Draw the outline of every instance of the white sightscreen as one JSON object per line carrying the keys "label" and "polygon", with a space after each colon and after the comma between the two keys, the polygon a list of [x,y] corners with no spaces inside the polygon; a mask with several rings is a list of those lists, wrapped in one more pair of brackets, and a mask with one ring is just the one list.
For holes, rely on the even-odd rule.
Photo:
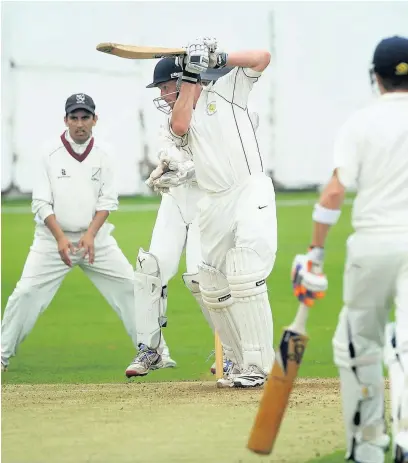
{"label": "white sightscreen", "polygon": [[[39,146],[51,136],[59,136],[64,129],[63,121],[65,100],[71,93],[86,92],[94,98],[100,119],[94,134],[113,146],[117,157],[121,194],[143,193],[147,190],[141,178],[140,165],[147,149],[151,160],[155,159],[157,129],[165,116],[154,108],[152,101],[158,92],[144,87],[150,82],[155,61],[135,61],[116,58],[95,51],[96,44],[105,41],[163,46],[180,46],[197,36],[216,35],[225,51],[256,48],[269,48],[273,53],[271,64],[253,90],[249,107],[260,114],[259,140],[266,167],[273,170],[275,179],[287,187],[301,187],[326,181],[331,171],[331,148],[337,130],[349,114],[372,98],[368,77],[368,69],[375,44],[384,36],[407,33],[408,4],[395,2],[288,2],[284,3],[248,2],[190,2],[5,2],[2,9],[2,142],[1,146],[2,192],[13,185],[23,192],[31,192],[32,183],[31,174]],[[140,125],[140,113],[144,116],[145,128]]]}

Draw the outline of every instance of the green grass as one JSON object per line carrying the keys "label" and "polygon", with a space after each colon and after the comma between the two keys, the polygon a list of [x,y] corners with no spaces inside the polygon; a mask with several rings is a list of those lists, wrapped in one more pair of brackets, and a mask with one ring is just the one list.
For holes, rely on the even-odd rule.
{"label": "green grass", "polygon": [[[102,297],[79,268],[75,268],[67,277],[50,306],[40,318],[34,329],[21,346],[16,357],[12,358],[9,373],[3,378],[6,383],[111,382],[123,382],[123,371],[133,355],[133,347],[119,320]],[[213,346],[213,338],[194,300],[184,286],[180,276],[185,269],[183,259],[178,276],[169,283],[168,327],[165,333],[172,355],[180,365],[177,369],[160,371],[148,377],[147,381],[206,379],[210,362],[206,360]],[[337,375],[332,360],[331,339],[341,305],[341,281],[346,236],[350,233],[350,207],[346,206],[339,222],[330,235],[327,248],[326,270],[329,278],[330,288],[325,299],[317,304],[310,314],[309,332],[311,339],[301,370],[301,376],[328,377]],[[310,240],[312,206],[278,207],[279,239],[279,248],[275,267],[268,281],[269,294],[274,316],[275,340],[278,341],[282,327],[291,321],[297,306],[296,301],[292,295],[289,277],[292,260],[295,254],[304,252]],[[34,224],[31,214],[7,214],[8,203],[3,203],[2,228],[2,306],[4,310],[7,300],[19,278],[33,237]],[[148,248],[156,215],[155,211],[115,213],[110,220],[116,225],[114,234],[121,248],[133,265],[139,247]],[[120,204],[139,204],[154,199],[124,198]],[[290,194],[279,198],[300,198]],[[18,205],[29,205],[26,200]],[[309,193],[306,198],[314,198]]]}
{"label": "green grass", "polygon": [[[21,345],[16,357],[12,358],[9,370],[2,378],[3,384],[86,383],[125,383],[124,370],[134,354],[133,346],[117,316],[80,269],[76,268],[66,278],[52,303],[40,318],[33,331]],[[157,371],[138,381],[145,382],[203,380],[210,379],[209,368],[213,359],[206,360],[213,347],[213,337],[193,298],[184,286],[181,276],[185,268],[183,257],[178,276],[169,283],[168,327],[165,334],[172,356],[178,363],[178,368]],[[331,342],[341,305],[341,288],[346,238],[351,233],[350,218],[351,207],[346,204],[339,222],[332,230],[328,239],[325,269],[329,280],[329,290],[325,298],[311,310],[308,328],[310,339],[300,371],[301,377],[336,377],[337,371],[333,364]],[[310,241],[312,204],[290,207],[278,206],[278,252],[275,267],[267,283],[274,317],[275,344],[279,342],[282,327],[291,322],[298,304],[292,294],[289,276],[292,261],[296,253],[304,253]],[[33,238],[34,224],[31,213],[12,213],[6,209],[22,207],[26,211],[29,201],[20,200],[2,201],[2,311],[21,274]],[[114,235],[129,261],[134,265],[139,247],[148,248],[157,211],[127,211],[112,214],[111,221],[116,227]],[[121,198],[121,205],[127,206],[158,202],[158,198]],[[278,195],[278,199],[317,199],[316,193]],[[312,461],[332,463],[343,461],[344,451]]]}

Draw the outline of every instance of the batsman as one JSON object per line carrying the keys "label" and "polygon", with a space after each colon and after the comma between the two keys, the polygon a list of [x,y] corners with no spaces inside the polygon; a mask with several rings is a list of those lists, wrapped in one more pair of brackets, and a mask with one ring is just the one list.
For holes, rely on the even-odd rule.
{"label": "batsman", "polygon": [[[333,339],[334,362],[339,369],[347,449],[346,460],[361,463],[383,463],[390,440],[386,432],[384,417],[383,347],[386,343],[387,360],[390,370],[393,434],[393,455],[395,463],[408,462],[408,185],[408,38],[394,36],[381,41],[375,49],[371,71],[372,81],[378,88],[380,95],[373,103],[352,115],[340,130],[334,145],[334,172],[314,209],[312,246],[307,255],[295,257],[294,267],[298,269],[295,290],[299,299],[304,302],[305,294],[300,287],[317,291],[326,289],[325,275],[316,275],[311,269],[311,264],[321,268],[323,264],[325,243],[329,228],[336,224],[341,214],[340,210],[347,188],[356,189],[352,217],[354,232],[347,241],[347,256],[344,273],[343,292],[344,303]],[[393,303],[396,310],[396,323],[385,328]]]}

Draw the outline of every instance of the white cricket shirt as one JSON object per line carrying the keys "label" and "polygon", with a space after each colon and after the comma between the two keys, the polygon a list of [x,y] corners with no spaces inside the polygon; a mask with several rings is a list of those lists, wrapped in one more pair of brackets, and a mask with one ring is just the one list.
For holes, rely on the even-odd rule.
{"label": "white cricket shirt", "polygon": [[372,104],[356,112],[345,124],[340,130],[334,146],[334,167],[338,169],[338,176],[340,181],[346,188],[357,187],[357,195],[353,205],[352,224],[355,230],[363,229],[378,232],[408,232],[408,92],[395,92],[382,95]]}
{"label": "white cricket shirt", "polygon": [[84,144],[76,144],[66,131],[60,138],[48,145],[40,158],[32,195],[32,208],[37,223],[42,223],[49,215],[53,214],[64,232],[78,232],[87,230],[96,212],[102,210],[113,211],[118,209],[118,193],[115,185],[113,161],[107,153],[93,137]]}
{"label": "white cricket shirt", "polygon": [[189,131],[182,139],[191,151],[194,159],[197,181],[200,188],[208,192],[219,192],[226,191],[245,182],[249,176],[263,172],[263,163],[253,125],[247,107],[250,92],[261,73],[248,68],[236,67],[227,74],[217,80],[214,84],[204,87],[194,109]]}

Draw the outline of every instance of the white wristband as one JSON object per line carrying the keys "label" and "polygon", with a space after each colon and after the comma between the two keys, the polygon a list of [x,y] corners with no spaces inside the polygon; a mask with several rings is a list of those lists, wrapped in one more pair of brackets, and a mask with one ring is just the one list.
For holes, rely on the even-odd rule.
{"label": "white wristband", "polygon": [[321,205],[317,203],[315,204],[313,213],[312,217],[314,221],[320,223],[330,225],[334,225],[338,220],[341,214],[341,210],[336,210],[328,209]]}

